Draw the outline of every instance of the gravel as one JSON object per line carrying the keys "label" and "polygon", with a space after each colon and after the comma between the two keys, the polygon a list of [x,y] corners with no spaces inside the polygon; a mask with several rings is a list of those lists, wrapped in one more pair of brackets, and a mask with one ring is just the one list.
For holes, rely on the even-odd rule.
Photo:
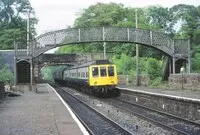
{"label": "gravel", "polygon": [[71,92],[69,93],[73,93],[77,97],[85,102],[90,106],[94,108],[112,120],[116,122],[129,131],[135,135],[147,135],[145,134],[152,135],[172,135],[173,133],[159,127],[155,125],[137,117],[133,115],[128,112],[122,110],[106,103],[106,102],[103,101],[107,99],[100,99],[92,96],[86,95],[74,90],[67,88],[64,89]]}

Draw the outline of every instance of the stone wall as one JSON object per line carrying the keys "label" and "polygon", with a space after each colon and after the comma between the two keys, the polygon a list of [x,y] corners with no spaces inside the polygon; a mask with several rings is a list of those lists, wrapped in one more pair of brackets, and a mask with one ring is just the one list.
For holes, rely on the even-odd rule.
{"label": "stone wall", "polygon": [[128,85],[129,80],[129,76],[127,75],[118,75],[118,84],[121,85]]}
{"label": "stone wall", "polygon": [[148,107],[164,112],[172,114],[176,116],[188,119],[194,121],[199,121],[200,123],[200,101],[194,100],[188,100],[183,98],[177,97],[173,97],[162,95],[155,94],[146,92],[141,92],[134,90],[136,91],[121,90],[121,96],[120,98],[132,103],[133,103]]}
{"label": "stone wall", "polygon": [[[129,75],[118,75],[118,84],[121,85],[126,85],[131,84],[136,85],[136,78],[135,76],[133,80],[130,80],[130,79]],[[150,81],[149,75],[139,75],[139,86],[148,86],[149,85],[149,81]]]}
{"label": "stone wall", "polygon": [[184,88],[182,89],[196,90],[200,90],[200,74],[170,74],[170,75],[168,79],[168,83],[170,88],[180,89]]}
{"label": "stone wall", "polygon": [[[150,81],[150,79],[149,75],[139,75],[139,86],[148,86]],[[133,81],[136,82],[136,80]]]}

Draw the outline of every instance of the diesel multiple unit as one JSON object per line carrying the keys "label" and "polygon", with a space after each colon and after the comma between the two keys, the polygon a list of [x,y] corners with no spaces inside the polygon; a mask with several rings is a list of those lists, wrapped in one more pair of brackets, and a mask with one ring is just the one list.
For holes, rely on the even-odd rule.
{"label": "diesel multiple unit", "polygon": [[116,69],[116,65],[112,63],[107,60],[96,60],[98,61],[94,61],[82,64],[59,70],[54,73],[54,78],[55,82],[64,85],[71,87],[74,87],[88,93],[98,95],[112,96],[116,96],[119,95],[119,91],[115,88],[118,83],[117,73]]}

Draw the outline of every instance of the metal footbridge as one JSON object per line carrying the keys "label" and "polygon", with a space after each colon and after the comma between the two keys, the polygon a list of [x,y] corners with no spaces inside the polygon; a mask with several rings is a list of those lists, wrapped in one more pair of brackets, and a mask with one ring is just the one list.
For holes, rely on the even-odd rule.
{"label": "metal footbridge", "polygon": [[72,28],[53,31],[45,33],[41,35],[30,41],[29,41],[28,45],[21,44],[17,42],[15,44],[15,62],[17,63],[23,60],[27,60],[30,64],[31,69],[33,69],[34,64],[32,60],[36,58],[45,52],[51,49],[62,46],[67,45],[72,45],[70,44],[79,45],[80,43],[103,42],[109,42],[128,43],[139,44],[151,47],[156,49],[166,54],[172,59],[172,63],[169,63],[172,68],[170,72],[175,73],[175,64],[177,60],[182,59],[186,60],[188,63],[188,72],[190,72],[190,44],[188,39],[173,39],[166,34],[162,32],[155,31],[149,30],[138,29],[131,27],[88,27],[84,28]]}

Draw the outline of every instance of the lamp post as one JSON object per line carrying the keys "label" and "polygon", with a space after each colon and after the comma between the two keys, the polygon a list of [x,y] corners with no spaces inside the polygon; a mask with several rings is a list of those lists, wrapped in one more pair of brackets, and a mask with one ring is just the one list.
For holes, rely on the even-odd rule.
{"label": "lamp post", "polygon": [[31,52],[32,48],[29,47],[31,47],[30,44],[30,16],[31,12],[29,9],[28,13],[27,24],[27,56],[32,56],[29,58],[30,68],[30,91],[32,91],[33,81],[33,66],[32,53]]}
{"label": "lamp post", "polygon": [[181,80],[182,84],[181,90],[182,89],[183,91],[183,74],[184,70],[185,70],[183,66],[182,66],[180,70],[181,70],[181,78],[182,82]]}
{"label": "lamp post", "polygon": [[[139,86],[139,53],[138,44],[136,44],[136,86]],[[138,9],[135,9],[135,18],[136,30],[138,27],[138,13],[137,15]],[[136,36],[136,40],[137,42],[137,38]]]}

